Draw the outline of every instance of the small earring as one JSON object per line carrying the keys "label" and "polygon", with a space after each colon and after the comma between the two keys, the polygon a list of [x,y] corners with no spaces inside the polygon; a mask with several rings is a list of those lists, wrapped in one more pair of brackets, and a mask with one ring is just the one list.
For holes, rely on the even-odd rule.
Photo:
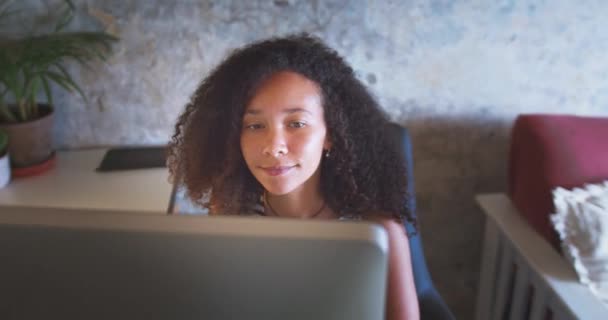
{"label": "small earring", "polygon": [[325,158],[329,158],[330,156],[330,151],[328,148],[325,153]]}

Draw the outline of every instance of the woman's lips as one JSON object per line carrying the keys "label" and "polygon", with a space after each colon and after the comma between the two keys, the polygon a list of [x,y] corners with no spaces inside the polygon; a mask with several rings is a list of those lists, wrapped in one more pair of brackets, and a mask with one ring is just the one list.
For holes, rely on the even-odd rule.
{"label": "woman's lips", "polygon": [[288,172],[296,166],[274,166],[272,167],[262,167],[261,169],[269,175],[272,176],[277,176],[286,174]]}

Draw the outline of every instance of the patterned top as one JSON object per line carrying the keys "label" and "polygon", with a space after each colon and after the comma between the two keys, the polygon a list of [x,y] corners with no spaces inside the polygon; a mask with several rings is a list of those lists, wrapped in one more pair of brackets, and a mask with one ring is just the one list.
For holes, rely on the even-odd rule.
{"label": "patterned top", "polygon": [[[198,215],[204,215],[208,214],[207,209],[201,208],[197,205],[192,202],[187,195],[185,188],[181,186],[177,191],[175,195],[175,213],[183,214]],[[250,209],[245,212],[246,215],[257,216],[265,217],[265,208],[262,197],[260,197],[260,201],[253,205]],[[355,221],[362,220],[362,216],[350,215],[344,215],[338,218],[338,220],[343,221]]]}

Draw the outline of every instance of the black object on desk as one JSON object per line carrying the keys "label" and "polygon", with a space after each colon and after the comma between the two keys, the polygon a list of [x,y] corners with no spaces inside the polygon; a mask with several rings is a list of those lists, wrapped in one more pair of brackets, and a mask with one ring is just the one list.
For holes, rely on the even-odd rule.
{"label": "black object on desk", "polygon": [[96,171],[100,172],[104,172],[122,170],[128,170],[148,168],[159,168],[166,167],[167,146],[146,146],[144,147],[122,147],[109,149],[104,156],[102,161]]}

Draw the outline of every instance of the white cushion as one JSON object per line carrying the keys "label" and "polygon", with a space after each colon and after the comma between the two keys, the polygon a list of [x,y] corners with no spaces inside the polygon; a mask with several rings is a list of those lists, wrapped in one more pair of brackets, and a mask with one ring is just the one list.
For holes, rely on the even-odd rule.
{"label": "white cushion", "polygon": [[608,306],[608,181],[600,184],[587,185],[583,188],[576,188],[572,190],[558,188],[553,191],[553,197],[556,213],[551,216],[551,220],[561,239],[562,248],[567,257],[573,265],[581,282],[587,285]]}

